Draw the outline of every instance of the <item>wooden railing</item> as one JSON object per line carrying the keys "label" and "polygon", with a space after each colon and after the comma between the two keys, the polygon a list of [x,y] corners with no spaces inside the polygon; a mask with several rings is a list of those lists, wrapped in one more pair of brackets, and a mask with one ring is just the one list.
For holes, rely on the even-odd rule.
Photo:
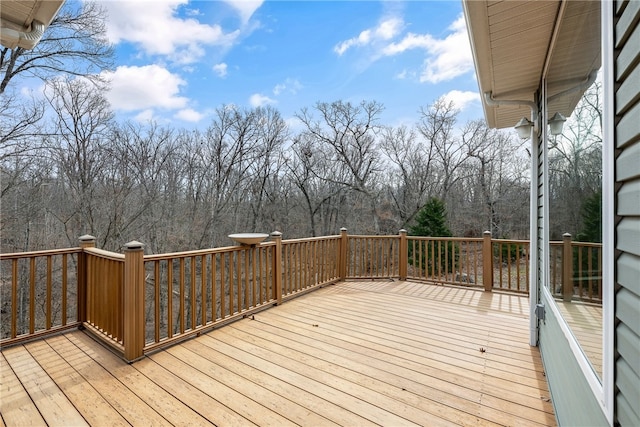
{"label": "wooden railing", "polygon": [[325,237],[289,240],[282,242],[282,297],[286,299],[297,296],[299,294],[329,283],[334,283],[341,279],[339,272],[340,248],[341,236],[329,236]]}
{"label": "wooden railing", "polygon": [[0,343],[16,343],[69,328],[78,327],[78,306],[81,305],[78,298],[79,285],[77,272],[78,260],[82,253],[82,248],[74,248],[33,252],[0,254],[0,286],[2,306]]}
{"label": "wooden railing", "polygon": [[[123,255],[94,248],[95,238],[83,235],[79,248],[1,255],[2,325],[1,345],[10,345],[72,327],[83,327],[122,353],[126,360],[133,361],[154,350],[236,319],[249,316],[272,305],[325,285],[348,279],[370,279],[395,278],[482,288],[486,291],[496,290],[525,293],[529,290],[529,246],[527,241],[494,239],[487,231],[482,238],[409,237],[403,229],[397,236],[351,236],[342,228],[340,235],[283,241],[280,232],[272,233],[270,242],[249,246],[235,246],[175,253],[144,255],[144,244],[134,241],[125,245]],[[563,242],[552,242],[550,272],[555,293],[565,298],[596,302],[601,301],[601,245],[572,242],[568,235]]]}
{"label": "wooden railing", "polygon": [[435,282],[461,285],[482,286],[484,282],[483,278],[482,263],[483,239],[477,239],[423,237],[408,237],[408,278]]}
{"label": "wooden railing", "polygon": [[[381,236],[348,236],[346,256],[346,277],[352,279],[370,278],[371,279],[395,277],[399,277],[400,273],[399,271],[400,259],[399,249],[400,241],[399,237]],[[342,232],[345,237],[347,232],[344,228]]]}
{"label": "wooden railing", "polygon": [[278,301],[274,270],[275,259],[274,254],[277,242],[271,242],[260,245],[225,247],[205,250],[144,256],[145,287],[144,306],[145,333],[144,352],[211,328],[215,325],[248,315],[265,306]]}
{"label": "wooden railing", "polygon": [[602,303],[602,245],[598,243],[574,242],[570,233],[563,234],[563,242],[550,242],[550,288],[553,295],[566,301],[575,300],[598,303]]}

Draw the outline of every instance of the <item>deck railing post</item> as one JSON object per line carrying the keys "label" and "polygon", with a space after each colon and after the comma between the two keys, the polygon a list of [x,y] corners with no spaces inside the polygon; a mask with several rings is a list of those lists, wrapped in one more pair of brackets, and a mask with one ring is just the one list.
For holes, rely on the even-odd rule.
{"label": "deck railing post", "polygon": [[87,290],[90,273],[88,270],[87,256],[84,249],[89,248],[95,248],[95,237],[90,235],[84,235],[79,237],[79,246],[82,250],[78,255],[77,290],[77,322],[85,322],[87,319]]}
{"label": "deck railing post", "polygon": [[490,231],[485,231],[483,234],[483,279],[484,291],[488,292],[492,292],[493,282],[493,260],[492,239],[492,235]]}
{"label": "deck railing post", "polygon": [[124,290],[123,294],[124,304],[124,329],[123,334],[124,352],[124,356],[127,361],[131,362],[142,357],[145,340],[144,299],[144,245],[136,241],[132,241],[124,245],[125,264],[124,267]]}
{"label": "deck railing post", "polygon": [[400,237],[399,248],[399,257],[398,255],[399,263],[399,276],[400,280],[407,280],[408,260],[408,251],[407,230],[401,229],[399,232]]}
{"label": "deck railing post", "polygon": [[271,237],[275,244],[273,260],[273,298],[276,302],[276,304],[282,304],[282,233],[278,231],[271,232]]}
{"label": "deck railing post", "polygon": [[573,261],[572,238],[571,233],[565,233],[563,236],[562,267],[563,299],[566,303],[572,301],[573,291]]}
{"label": "deck railing post", "polygon": [[347,276],[347,269],[348,253],[347,255],[348,247],[348,238],[347,229],[343,227],[340,230],[340,235],[339,260],[338,267],[339,265],[339,276],[342,281],[346,280]]}

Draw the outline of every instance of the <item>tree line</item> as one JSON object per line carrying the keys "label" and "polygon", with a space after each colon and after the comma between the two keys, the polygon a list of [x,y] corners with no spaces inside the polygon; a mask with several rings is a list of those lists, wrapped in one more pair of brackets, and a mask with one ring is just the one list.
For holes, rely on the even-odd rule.
{"label": "tree line", "polygon": [[[86,2],[77,9],[65,6],[35,51],[1,49],[0,54],[1,93],[0,102],[0,241],[3,253],[77,245],[79,235],[95,235],[98,247],[118,251],[125,242],[136,239],[146,244],[147,251],[154,253],[229,245],[228,233],[281,230],[286,238],[336,234],[342,226],[358,234],[395,234],[402,228],[410,228],[427,201],[436,198],[445,204],[452,235],[478,237],[488,229],[498,238],[529,238],[529,159],[526,144],[508,132],[489,129],[483,121],[460,122],[457,106],[441,98],[418,109],[416,124],[392,127],[380,122],[384,106],[376,101],[348,102],[321,102],[295,113],[300,127],[292,130],[274,107],[244,108],[223,104],[213,113],[206,129],[177,129],[153,123],[118,122],[105,97],[109,82],[100,81],[95,71],[110,68],[113,52],[106,39],[99,6]],[[578,234],[584,221],[577,207],[567,205],[577,192],[585,199],[599,191],[597,165],[599,153],[593,123],[598,116],[599,102],[593,95],[579,104],[584,114],[551,151],[552,197],[562,213],[557,229]],[[28,73],[46,81],[45,97],[26,99],[10,89],[10,80]]]}

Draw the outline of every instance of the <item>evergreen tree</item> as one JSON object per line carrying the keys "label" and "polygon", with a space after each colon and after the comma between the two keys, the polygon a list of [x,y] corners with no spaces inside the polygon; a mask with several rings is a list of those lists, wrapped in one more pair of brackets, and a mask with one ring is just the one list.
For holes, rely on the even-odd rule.
{"label": "evergreen tree", "polygon": [[[409,264],[425,269],[428,275],[437,276],[443,274],[452,272],[454,268],[454,264],[457,259],[458,248],[453,245],[452,242],[434,241],[413,241],[418,245],[422,246],[421,250],[414,248],[413,244],[409,243]],[[413,236],[444,237],[451,237],[452,234],[447,224],[447,217],[446,206],[442,200],[435,198],[430,198],[427,202],[421,209],[416,216],[414,225],[410,227],[409,234]]]}
{"label": "evergreen tree", "polygon": [[443,201],[434,197],[429,199],[416,216],[416,224],[410,228],[410,234],[416,236],[447,237],[453,236],[447,224],[447,216],[446,207]]}
{"label": "evergreen tree", "polygon": [[598,191],[584,200],[582,207],[582,228],[576,237],[578,241],[587,242],[594,242],[598,243],[602,242],[602,195],[601,191]]}

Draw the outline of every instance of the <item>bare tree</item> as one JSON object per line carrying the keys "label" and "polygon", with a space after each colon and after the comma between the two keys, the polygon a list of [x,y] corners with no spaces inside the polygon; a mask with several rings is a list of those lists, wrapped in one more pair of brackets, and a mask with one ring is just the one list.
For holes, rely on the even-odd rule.
{"label": "bare tree", "polygon": [[383,133],[381,147],[392,167],[388,169],[387,191],[399,218],[400,222],[396,228],[405,228],[426,202],[430,196],[434,195],[436,179],[433,169],[434,145],[419,140],[416,130],[404,126],[396,128],[386,128]]}
{"label": "bare tree", "polygon": [[[67,199],[63,200],[58,218],[65,226],[69,243],[75,243],[79,232],[95,235],[103,231],[98,229],[97,216],[104,206],[101,198],[99,182],[105,166],[109,161],[104,150],[105,141],[110,132],[110,124],[113,116],[108,103],[99,88],[82,79],[53,79],[48,85],[47,98],[55,115],[53,132],[56,136],[51,138],[52,154],[59,168],[58,173],[61,185],[65,188]],[[98,242],[103,246],[107,241]]]}
{"label": "bare tree", "polygon": [[[373,225],[371,232],[379,231],[379,219],[376,210],[376,202],[378,194],[377,175],[381,169],[381,161],[378,148],[378,135],[382,128],[378,121],[384,106],[374,101],[354,105],[348,102],[337,101],[332,103],[317,103],[314,110],[319,114],[320,119],[315,118],[312,112],[305,108],[295,116],[303,123],[307,137],[315,140],[320,144],[331,148],[330,159],[336,170],[344,168],[349,174],[342,174],[338,173],[325,176],[322,178],[347,188],[352,192],[356,192],[365,197],[371,220],[366,222]],[[352,209],[360,204],[352,202]]]}
{"label": "bare tree", "polygon": [[468,151],[455,135],[455,127],[459,111],[452,101],[447,102],[444,98],[440,98],[429,106],[420,109],[420,120],[418,124],[418,130],[430,145],[433,152],[433,158],[437,164],[440,173],[439,186],[439,198],[446,201],[449,190],[458,178],[457,171],[468,157]]}
{"label": "bare tree", "polygon": [[64,74],[96,78],[100,71],[108,69],[112,66],[113,50],[106,37],[105,16],[104,10],[95,2],[83,2],[80,6],[73,2],[67,2],[45,32],[43,37],[33,50],[28,50],[18,47],[11,49],[4,47],[0,48],[0,94],[4,93],[10,81],[20,75],[25,76],[34,76],[45,81],[53,76]]}

